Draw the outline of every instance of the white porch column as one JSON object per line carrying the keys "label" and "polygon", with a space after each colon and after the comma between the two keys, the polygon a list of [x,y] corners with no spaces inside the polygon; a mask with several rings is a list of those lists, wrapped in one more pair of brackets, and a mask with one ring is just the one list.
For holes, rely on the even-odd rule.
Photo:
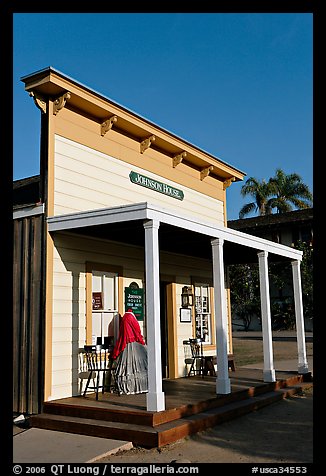
{"label": "white porch column", "polygon": [[159,254],[158,231],[160,223],[156,220],[151,220],[144,222],[145,236],[145,268],[146,290],[146,316],[147,338],[148,360],[148,392],[146,396],[147,400],[147,411],[161,411],[165,409],[165,396],[162,390],[161,348],[160,317],[160,297],[159,274]]}
{"label": "white porch column", "polygon": [[259,265],[260,289],[262,324],[263,342],[264,364],[263,376],[265,382],[275,382],[276,380],[273,359],[272,334],[271,322],[270,299],[269,287],[268,264],[267,258],[268,256],[268,252],[264,251],[258,253]]}
{"label": "white porch column", "polygon": [[291,261],[292,269],[294,296],[295,311],[296,323],[297,339],[298,355],[298,372],[303,374],[309,372],[308,367],[308,362],[306,356],[305,332],[304,325],[304,319],[302,298],[301,279],[300,266],[301,262],[299,260]]}
{"label": "white porch column", "polygon": [[227,394],[231,393],[231,387],[228,369],[228,352],[227,347],[228,331],[228,327],[225,286],[224,270],[223,249],[224,239],[214,239],[210,241],[212,246],[213,268],[214,296],[214,302],[216,329],[217,362],[217,368],[216,391],[217,394]]}

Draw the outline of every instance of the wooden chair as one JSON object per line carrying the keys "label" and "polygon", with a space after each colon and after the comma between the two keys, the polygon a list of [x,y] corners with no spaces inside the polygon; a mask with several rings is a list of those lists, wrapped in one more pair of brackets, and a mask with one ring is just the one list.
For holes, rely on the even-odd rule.
{"label": "wooden chair", "polygon": [[190,366],[188,373],[188,377],[192,375],[202,375],[204,378],[205,358],[203,354],[202,343],[202,339],[198,338],[191,338],[182,342],[185,345],[189,345],[191,354],[191,356],[185,358],[185,363]]}
{"label": "wooden chair", "polygon": [[[89,374],[83,396],[85,396],[88,389],[92,389],[95,390],[96,396],[96,400],[98,400],[99,389],[102,389],[102,393],[104,393],[105,389],[110,389],[112,385],[112,375],[114,371],[114,367],[113,362],[109,357],[109,347],[102,345],[84,345],[87,367]],[[90,386],[91,379],[93,379],[93,386]],[[106,383],[106,376],[108,376],[108,383]]]}

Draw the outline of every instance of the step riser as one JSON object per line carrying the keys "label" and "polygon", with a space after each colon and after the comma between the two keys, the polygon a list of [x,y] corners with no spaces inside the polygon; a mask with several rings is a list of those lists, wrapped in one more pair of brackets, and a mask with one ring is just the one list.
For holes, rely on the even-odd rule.
{"label": "step riser", "polygon": [[[161,447],[167,444],[172,443],[182,438],[192,435],[201,431],[204,431],[217,425],[237,418],[256,410],[264,406],[268,405],[273,402],[268,402],[263,405],[262,403],[252,403],[236,410],[231,410],[217,415],[213,415],[195,422],[191,422],[180,427],[159,434],[159,446]],[[277,401],[281,398],[276,398],[278,399],[272,401]]]}
{"label": "step riser", "polygon": [[88,419],[101,420],[115,422],[138,424],[149,426],[153,426],[153,414],[134,415],[123,412],[119,412],[106,409],[97,409],[93,407],[89,407],[58,404],[53,404],[44,404],[43,413],[66,416],[79,417]]}
{"label": "step riser", "polygon": [[153,447],[157,447],[158,442],[157,433],[150,433],[139,431],[127,430],[109,427],[105,427],[95,424],[57,421],[49,419],[39,419],[36,417],[31,417],[31,426],[37,428],[55,431],[85,435],[116,440],[131,441],[134,445],[138,445],[150,448]]}
{"label": "step riser", "polygon": [[198,419],[194,414],[194,419],[180,424],[176,423],[175,427],[165,430],[160,431],[158,426],[156,432],[151,429],[138,431],[130,428],[126,429],[99,425],[93,419],[94,423],[62,421],[58,421],[51,419],[51,415],[47,418],[35,416],[30,419],[31,426],[50,430],[81,434],[90,436],[131,441],[133,444],[149,448],[157,447],[158,448],[209,428],[252,412],[300,392],[302,387],[298,385],[297,387],[279,390],[271,395],[259,396],[237,402],[230,403],[230,408],[224,407],[211,409],[211,414],[203,415]]}
{"label": "step riser", "polygon": [[281,400],[297,393],[299,389],[292,389],[289,391],[283,392],[261,400],[251,402],[238,408],[214,415],[210,415],[197,421],[186,424],[166,431],[159,434],[159,447],[165,446],[167,444],[175,442],[179,439],[187,437],[200,431],[204,431],[217,425],[237,418]]}

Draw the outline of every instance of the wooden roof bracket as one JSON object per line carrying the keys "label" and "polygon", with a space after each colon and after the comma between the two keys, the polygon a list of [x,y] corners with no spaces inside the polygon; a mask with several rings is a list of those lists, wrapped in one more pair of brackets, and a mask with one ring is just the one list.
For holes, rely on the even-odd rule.
{"label": "wooden roof bracket", "polygon": [[69,100],[71,96],[71,94],[68,90],[66,93],[56,98],[53,103],[53,114],[56,115],[65,105],[67,100]]}
{"label": "wooden roof bracket", "polygon": [[227,190],[225,189],[228,188],[231,184],[233,182],[236,180],[235,177],[230,177],[232,178],[226,179],[223,183],[223,190]]}
{"label": "wooden roof bracket", "polygon": [[155,141],[155,135],[152,135],[142,141],[140,144],[140,153],[143,154],[151,145],[151,143]]}
{"label": "wooden roof bracket", "polygon": [[114,122],[115,124],[118,120],[118,116],[114,115],[112,116],[101,124],[101,136],[104,136],[108,131],[112,129]]}
{"label": "wooden roof bracket", "polygon": [[183,159],[187,157],[187,153],[184,151],[178,154],[173,157],[173,168],[174,168],[181,163]]}
{"label": "wooden roof bracket", "polygon": [[207,167],[201,170],[200,175],[200,179],[201,181],[208,176],[213,169],[213,166],[208,166],[210,167]]}
{"label": "wooden roof bracket", "polygon": [[45,99],[39,95],[32,91],[30,93],[29,91],[29,96],[33,98],[35,105],[40,109],[42,113],[46,114],[47,110],[47,105]]}

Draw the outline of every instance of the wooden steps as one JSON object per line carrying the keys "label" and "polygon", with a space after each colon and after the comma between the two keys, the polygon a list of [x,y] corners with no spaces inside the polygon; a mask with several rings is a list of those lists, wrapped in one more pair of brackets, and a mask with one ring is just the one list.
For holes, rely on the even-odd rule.
{"label": "wooden steps", "polygon": [[106,438],[130,441],[136,446],[151,447],[161,447],[190,435],[251,412],[300,392],[304,387],[313,385],[305,382],[297,376],[284,380],[251,388],[191,405],[186,405],[161,412],[151,412],[130,410],[126,411],[83,405],[72,405],[47,402],[44,406],[44,413],[30,417],[29,424],[33,427]]}

